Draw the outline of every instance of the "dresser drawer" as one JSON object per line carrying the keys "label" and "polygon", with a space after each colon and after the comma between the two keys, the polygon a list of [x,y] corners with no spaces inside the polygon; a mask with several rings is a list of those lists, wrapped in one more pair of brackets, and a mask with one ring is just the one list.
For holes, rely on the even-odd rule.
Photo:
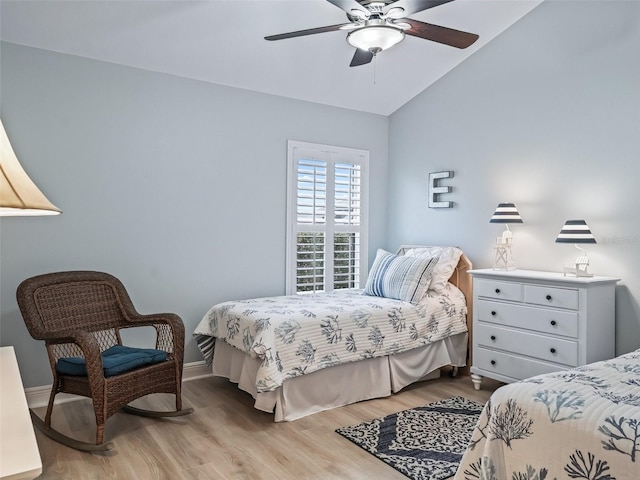
{"label": "dresser drawer", "polygon": [[485,300],[479,300],[474,308],[479,321],[493,323],[504,326],[526,329],[548,334],[559,335],[572,338],[577,338],[579,321],[578,312],[540,308],[526,305],[504,303]]}
{"label": "dresser drawer", "polygon": [[540,335],[519,330],[508,329],[480,323],[474,332],[474,337],[479,345],[527,356],[572,367],[578,366],[578,342],[560,339],[555,337]]}
{"label": "dresser drawer", "polygon": [[544,362],[521,357],[517,357],[479,347],[474,353],[472,372],[476,373],[476,367],[485,371],[480,374],[489,375],[491,373],[507,376],[515,380],[523,379],[542,374],[567,369],[560,366],[548,364]]}
{"label": "dresser drawer", "polygon": [[476,289],[477,296],[514,301],[523,301],[523,286],[520,284],[508,282],[504,282],[485,280],[479,280],[474,286]]}
{"label": "dresser drawer", "polygon": [[524,299],[525,303],[561,308],[578,310],[579,296],[577,289],[568,289],[545,286],[524,285]]}

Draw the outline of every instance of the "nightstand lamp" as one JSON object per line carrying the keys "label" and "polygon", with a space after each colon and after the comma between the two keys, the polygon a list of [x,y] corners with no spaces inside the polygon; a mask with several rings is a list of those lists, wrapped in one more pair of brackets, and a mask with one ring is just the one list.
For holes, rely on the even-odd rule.
{"label": "nightstand lamp", "polygon": [[495,252],[495,260],[494,269],[505,270],[511,270],[515,269],[515,264],[512,253],[512,239],[513,235],[509,228],[509,224],[518,223],[524,223],[514,203],[499,203],[493,215],[490,220],[490,223],[498,223],[505,224],[506,228],[501,237],[496,237],[496,244],[494,248]]}
{"label": "nightstand lamp", "polygon": [[573,243],[577,249],[581,251],[581,255],[578,256],[573,265],[564,265],[564,275],[572,275],[578,277],[590,277],[594,275],[588,272],[589,260],[585,249],[577,245],[580,244],[596,244],[597,242],[585,220],[567,220],[561,230],[555,241],[557,243]]}

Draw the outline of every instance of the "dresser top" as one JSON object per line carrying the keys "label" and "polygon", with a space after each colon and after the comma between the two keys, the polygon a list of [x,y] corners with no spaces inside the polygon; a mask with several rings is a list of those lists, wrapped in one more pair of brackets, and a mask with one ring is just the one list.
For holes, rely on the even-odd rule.
{"label": "dresser top", "polygon": [[534,280],[560,282],[564,282],[574,284],[580,284],[587,285],[619,282],[620,278],[599,276],[583,277],[572,276],[557,272],[550,272],[518,269],[512,270],[486,269],[474,269],[467,272],[475,277],[486,278],[491,278],[509,280]]}

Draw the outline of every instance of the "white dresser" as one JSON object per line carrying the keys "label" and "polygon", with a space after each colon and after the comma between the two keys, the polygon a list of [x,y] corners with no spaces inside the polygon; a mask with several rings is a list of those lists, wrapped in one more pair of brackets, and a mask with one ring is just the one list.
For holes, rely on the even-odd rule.
{"label": "white dresser", "polygon": [[480,389],[483,376],[509,383],[540,374],[570,368],[615,357],[615,287],[619,279],[608,277],[572,277],[557,273],[523,270],[510,270],[479,269],[468,271],[473,277],[473,363],[471,369],[471,376],[476,390]]}
{"label": "white dresser", "polygon": [[42,472],[42,464],[25,394],[13,346],[0,347],[0,479],[5,480],[20,480],[37,478]]}

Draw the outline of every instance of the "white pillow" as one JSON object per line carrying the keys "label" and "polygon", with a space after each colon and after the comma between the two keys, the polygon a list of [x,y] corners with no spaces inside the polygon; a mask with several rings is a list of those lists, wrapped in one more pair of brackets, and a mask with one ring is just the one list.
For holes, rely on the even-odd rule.
{"label": "white pillow", "polygon": [[364,294],[375,296],[397,299],[416,304],[423,298],[429,287],[432,271],[437,263],[437,257],[414,257],[400,256],[378,249],[376,257],[370,270],[364,290]]}
{"label": "white pillow", "polygon": [[429,289],[434,291],[439,294],[443,293],[444,289],[455,269],[463,252],[458,247],[419,247],[407,249],[404,256],[419,258],[435,257],[439,255],[438,262],[434,268],[431,277]]}

